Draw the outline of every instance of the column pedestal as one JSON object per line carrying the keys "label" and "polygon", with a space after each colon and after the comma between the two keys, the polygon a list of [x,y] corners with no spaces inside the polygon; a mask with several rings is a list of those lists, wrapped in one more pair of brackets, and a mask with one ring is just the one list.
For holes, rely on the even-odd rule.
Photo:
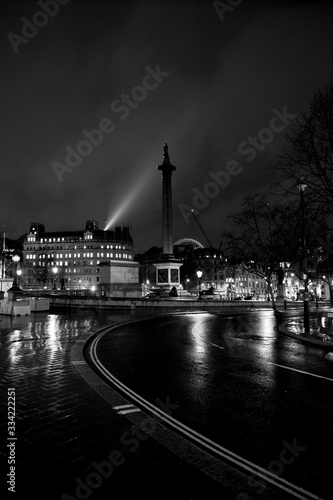
{"label": "column pedestal", "polygon": [[176,261],[161,261],[154,264],[156,271],[156,285],[162,289],[167,293],[175,286],[178,292],[180,288],[180,272],[179,270],[183,263]]}

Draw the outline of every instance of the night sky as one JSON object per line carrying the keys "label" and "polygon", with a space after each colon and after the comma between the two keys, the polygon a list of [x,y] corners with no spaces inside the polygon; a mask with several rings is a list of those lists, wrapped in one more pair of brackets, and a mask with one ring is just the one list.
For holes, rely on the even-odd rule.
{"label": "night sky", "polygon": [[[63,0],[56,10],[53,0],[47,5],[53,14],[36,15],[44,2],[11,0],[1,3],[1,167],[0,223],[10,238],[16,238],[27,232],[31,221],[43,222],[49,231],[84,229],[86,219],[97,219],[103,228],[104,222],[132,224],[136,254],[161,244],[161,174],[155,167],[163,162],[163,146],[167,141],[171,162],[178,168],[173,175],[174,240],[183,237],[193,237],[207,244],[194,222],[187,224],[179,209],[181,203],[193,208],[194,189],[202,193],[205,188],[213,195],[197,215],[214,245],[218,246],[220,232],[230,228],[226,217],[238,207],[244,195],[266,188],[273,179],[268,167],[272,164],[282,142],[284,132],[295,120],[294,116],[307,106],[315,91],[329,82],[333,72],[333,5],[319,1],[229,1],[235,6],[224,12],[210,1],[107,1]],[[247,139],[274,123],[274,132],[264,131],[261,136],[266,143],[245,154]],[[68,151],[77,151],[78,144],[93,130],[102,126],[104,131],[91,136],[96,143],[81,143],[81,156],[66,162]],[[212,171],[216,174],[227,169],[234,171],[225,187],[210,184]],[[288,113],[290,125],[271,119],[284,110]],[[24,25],[34,19],[41,27]]]}

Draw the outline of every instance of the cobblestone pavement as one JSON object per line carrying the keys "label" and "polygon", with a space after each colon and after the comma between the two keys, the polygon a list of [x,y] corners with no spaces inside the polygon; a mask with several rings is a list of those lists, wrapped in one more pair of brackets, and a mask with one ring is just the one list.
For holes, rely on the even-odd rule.
{"label": "cobblestone pavement", "polygon": [[[128,313],[110,314],[86,313],[55,314],[38,313],[29,317],[0,317],[1,337],[0,362],[1,386],[1,467],[2,483],[0,497],[7,498],[10,449],[6,443],[15,442],[15,493],[12,497],[20,500],[26,498],[60,500],[87,499],[110,500],[116,498],[132,499],[141,496],[146,499],[164,499],[168,498],[190,500],[213,499],[226,500],[234,498],[206,476],[197,472],[176,456],[150,437],[138,441],[139,445],[130,448],[120,442],[121,435],[131,430],[131,422],[113,410],[109,404],[92,389],[78,373],[71,361],[70,350],[83,333],[92,332],[103,326],[129,320]],[[15,388],[16,428],[16,442],[8,440],[7,420],[7,388]]]}

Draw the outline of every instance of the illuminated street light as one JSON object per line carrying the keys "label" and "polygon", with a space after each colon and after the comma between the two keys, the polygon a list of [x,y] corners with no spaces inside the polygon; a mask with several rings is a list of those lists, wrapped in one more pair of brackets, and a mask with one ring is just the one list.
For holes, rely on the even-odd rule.
{"label": "illuminated street light", "polygon": [[201,280],[202,274],[203,274],[201,269],[199,268],[196,272],[199,282],[198,290],[199,294],[199,298],[200,298],[201,290]]}
{"label": "illuminated street light", "polygon": [[20,275],[18,268],[18,264],[20,260],[20,256],[16,254],[15,253],[12,257],[13,265],[13,280],[12,287],[8,289],[8,300],[16,300],[22,296],[22,290],[19,286],[18,279],[19,273]]}
{"label": "illuminated street light", "polygon": [[14,262],[13,281],[13,283],[12,288],[18,291],[21,291],[18,284],[18,263],[20,260],[20,256],[16,254],[15,253],[12,257],[12,261]]}
{"label": "illuminated street light", "polygon": [[58,272],[58,266],[57,268],[56,266],[52,268],[52,271],[54,275],[53,284],[53,290],[57,291],[55,290],[57,290],[56,285],[56,278],[57,280],[56,276]]}
{"label": "illuminated street light", "polygon": [[304,283],[304,329],[305,333],[309,333],[310,329],[310,313],[309,308],[308,285],[308,281],[307,258],[307,253],[305,231],[305,221],[304,198],[304,192],[307,186],[304,182],[298,184],[297,187],[300,193],[301,197],[301,205],[302,227],[302,232],[303,254],[303,263],[302,267],[304,271],[303,277]]}

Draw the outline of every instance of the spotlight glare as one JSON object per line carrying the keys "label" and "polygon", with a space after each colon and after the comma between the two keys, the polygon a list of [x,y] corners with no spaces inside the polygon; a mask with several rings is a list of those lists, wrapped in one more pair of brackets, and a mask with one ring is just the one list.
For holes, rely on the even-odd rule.
{"label": "spotlight glare", "polygon": [[132,203],[147,180],[149,176],[150,175],[146,175],[146,176],[141,178],[136,184],[133,189],[127,196],[106,224],[104,229],[105,231],[111,228],[119,218],[122,214]]}

